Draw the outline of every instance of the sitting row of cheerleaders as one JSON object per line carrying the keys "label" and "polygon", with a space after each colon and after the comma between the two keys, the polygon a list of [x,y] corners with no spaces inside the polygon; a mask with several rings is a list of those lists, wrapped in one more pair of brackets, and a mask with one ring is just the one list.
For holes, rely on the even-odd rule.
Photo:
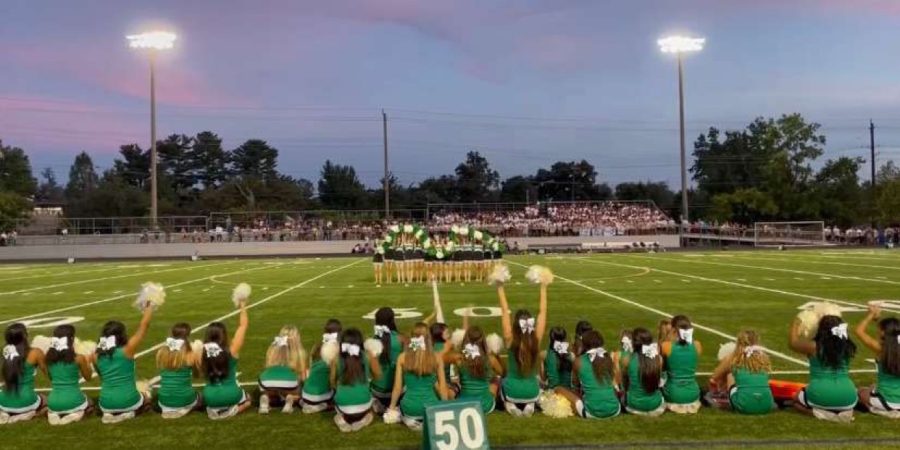
{"label": "sitting row of cheerleaders", "polygon": [[[387,423],[403,423],[414,430],[421,427],[427,406],[452,398],[477,400],[486,414],[500,408],[515,416],[531,416],[537,409],[556,417],[611,418],[624,412],[653,417],[668,411],[689,415],[700,410],[702,394],[695,373],[703,350],[689,318],[681,314],[663,322],[657,339],[648,328],[620,331],[616,349],[609,349],[602,333],[583,320],[576,325],[571,341],[562,327],[553,327],[544,346],[547,317],[548,287],[553,278],[547,269],[531,268],[528,278],[540,284],[538,315],[522,309],[510,314],[502,277],[493,277],[501,310],[502,339],[466,322],[452,334],[444,323],[416,323],[407,335],[399,333],[392,308],[381,308],[376,312],[373,338],[366,340],[358,328],[343,328],[339,320],[329,319],[308,358],[295,327],[284,327],[266,351],[266,367],[259,376],[259,413],[268,413],[273,406],[290,413],[297,404],[306,413],[334,411],[334,421],[341,431],[356,431],[370,424],[379,413]],[[230,418],[249,408],[252,401],[237,381],[237,367],[249,320],[244,300],[239,303],[239,325],[230,337],[223,323],[209,324],[202,342],[188,343],[191,326],[177,323],[156,355],[160,383],[154,399],[136,386],[134,359],[151,322],[153,308],[145,308],[136,333],[129,337],[120,321],[105,324],[95,350],[83,352],[71,324],[56,327],[46,352],[30,344],[27,331],[22,324],[11,324],[6,331],[2,370],[4,385],[0,397],[0,423],[12,423],[47,414],[50,424],[65,424],[81,420],[92,408],[92,402],[79,388],[80,378],[100,377],[99,409],[105,423],[121,422],[153,408],[170,420],[204,408],[211,419]],[[850,421],[856,405],[885,416],[897,418],[900,407],[900,321],[893,317],[879,320],[877,337],[869,334],[869,325],[881,315],[878,306],[873,306],[855,330],[858,339],[877,354],[878,374],[875,386],[857,391],[847,369],[857,350],[847,331],[847,324],[837,315],[823,315],[807,334],[800,319],[790,329],[790,348],[809,357],[809,384],[792,399],[796,408],[820,418],[837,421]],[[727,407],[740,414],[767,414],[776,405],[769,385],[770,361],[756,331],[740,331],[732,348],[724,353],[710,381],[710,392],[727,392]],[[46,372],[52,387],[48,398],[35,392],[35,375]],[[199,393],[192,386],[193,377],[203,374],[206,384]]]}
{"label": "sitting row of cheerleaders", "polygon": [[392,247],[377,245],[373,258],[374,283],[379,286],[384,283],[423,283],[433,279],[439,282],[449,283],[454,282],[483,282],[497,264],[501,262],[503,255],[499,244],[490,247],[463,239],[460,244],[455,244],[448,239],[435,238],[435,243],[428,248],[424,248],[411,237],[403,237]]}

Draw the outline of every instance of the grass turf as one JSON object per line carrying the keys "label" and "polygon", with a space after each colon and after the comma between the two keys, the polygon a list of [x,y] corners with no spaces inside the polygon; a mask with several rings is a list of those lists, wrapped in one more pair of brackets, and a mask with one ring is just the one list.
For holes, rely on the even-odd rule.
{"label": "grass turf", "polygon": [[[653,327],[664,314],[687,314],[697,325],[696,337],[706,348],[699,370],[706,373],[714,368],[717,345],[744,327],[760,330],[765,345],[785,356],[771,355],[778,378],[805,379],[802,358],[786,348],[787,327],[800,305],[821,297],[841,301],[850,324],[860,320],[866,300],[898,298],[900,254],[886,251],[817,251],[737,252],[525,257],[508,258],[514,279],[507,287],[512,308],[537,308],[537,289],[523,280],[526,265],[539,263],[551,267],[559,277],[550,289],[549,324],[572,328],[577,320],[589,319],[610,342],[622,327]],[[283,324],[300,326],[307,349],[319,338],[323,323],[333,316],[368,333],[373,322],[362,317],[383,304],[428,316],[432,308],[431,287],[387,285],[374,288],[369,261],[349,258],[329,259],[218,260],[195,262],[80,263],[75,265],[0,265],[0,325],[23,319],[39,321],[30,327],[31,335],[49,334],[53,321],[67,317],[84,318],[75,324],[82,339],[95,339],[105,320],[121,319],[133,330],[140,317],[130,304],[140,283],[151,279],[167,285],[167,302],[156,314],[142,350],[163,341],[174,321],[187,321],[196,327],[234,312],[229,291],[242,280],[254,286],[248,338],[239,364],[240,381],[253,382],[263,366],[265,349]],[[724,446],[784,445],[780,440],[794,441],[801,446],[830,446],[812,439],[834,440],[830,445],[843,448],[850,444],[840,439],[896,437],[895,425],[879,417],[859,413],[853,425],[828,424],[785,410],[754,419],[704,408],[696,417],[665,415],[657,420],[624,415],[607,421],[557,420],[541,416],[519,420],[497,412],[488,417],[489,438],[493,447],[625,444],[629,446],[647,446],[667,441]],[[51,447],[134,448],[174,446],[206,446],[224,448],[252,446],[322,448],[380,448],[417,447],[421,437],[401,426],[378,423],[356,434],[339,434],[329,414],[259,416],[253,410],[239,417],[215,424],[200,413],[175,421],[164,421],[153,413],[115,426],[105,426],[95,417],[71,426],[52,428],[42,420],[2,427],[0,442],[23,448]],[[462,319],[452,311],[469,306],[496,306],[495,292],[487,286],[473,283],[440,287],[443,309],[451,326],[458,326]],[[872,353],[862,348],[852,366],[857,385],[872,383]],[[156,375],[152,350],[137,358],[139,375],[148,379]],[[489,331],[500,331],[498,318],[472,319]],[[416,319],[398,320],[401,330],[407,330]],[[866,447],[888,445],[887,441],[874,441]],[[47,386],[46,376],[39,376],[39,386]],[[233,328],[235,316],[224,320]]]}

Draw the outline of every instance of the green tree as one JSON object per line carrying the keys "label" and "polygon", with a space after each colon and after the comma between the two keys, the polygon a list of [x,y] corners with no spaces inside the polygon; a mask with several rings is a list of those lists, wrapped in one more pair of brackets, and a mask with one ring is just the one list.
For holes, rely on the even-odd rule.
{"label": "green tree", "polygon": [[13,228],[18,221],[27,219],[30,215],[31,203],[27,198],[11,191],[0,191],[0,231],[6,231]]}
{"label": "green tree", "polygon": [[193,174],[194,163],[191,159],[194,142],[193,137],[182,134],[174,134],[157,143],[158,161],[158,171],[167,176],[169,183],[177,193],[183,196],[196,184]]}
{"label": "green tree", "polygon": [[248,177],[257,179],[264,181],[277,178],[278,175],[276,170],[278,154],[278,150],[270,146],[266,141],[258,139],[252,139],[245,142],[231,153],[230,163],[232,172],[243,177]]}
{"label": "green tree", "polygon": [[596,180],[598,175],[595,167],[585,160],[577,162],[573,161],[567,162],[560,161],[553,164],[549,169],[539,169],[533,179],[538,186],[539,200],[571,201],[588,200],[605,200],[611,197],[611,189],[605,185],[597,185]]}
{"label": "green tree", "polygon": [[490,201],[494,199],[498,188],[500,178],[498,172],[490,168],[490,165],[486,158],[476,151],[471,151],[467,153],[465,161],[458,165],[455,170],[457,181],[457,186],[459,201],[464,202]]}
{"label": "green tree", "polygon": [[457,181],[455,177],[450,175],[444,175],[437,177],[430,177],[420,182],[415,191],[418,204],[437,203],[453,203],[459,201],[459,194]]}
{"label": "green tree", "polygon": [[835,160],[830,160],[820,169],[815,178],[813,197],[817,203],[819,214],[812,217],[819,217],[830,223],[845,227],[858,225],[863,216],[863,193],[858,174],[864,162],[863,158],[842,157]]}
{"label": "green tree", "polygon": [[58,183],[54,171],[48,167],[41,171],[42,180],[38,186],[34,200],[47,203],[60,203],[64,202],[65,193],[63,188]]}
{"label": "green tree", "polygon": [[653,201],[660,209],[667,210],[673,207],[674,193],[665,182],[648,182],[627,182],[618,184],[615,188],[615,199],[625,201],[635,201],[648,200]]}
{"label": "green tree", "polygon": [[192,179],[201,185],[204,190],[221,186],[227,178],[230,154],[224,151],[222,147],[222,140],[216,134],[205,130],[194,137],[194,143],[190,153]]}
{"label": "green tree", "polygon": [[318,190],[319,200],[325,208],[340,209],[352,209],[365,207],[367,195],[365,188],[358,178],[354,167],[336,164],[327,159],[320,173],[320,179],[318,183]]}
{"label": "green tree", "polygon": [[509,178],[504,181],[501,186],[500,196],[500,200],[504,202],[514,202],[537,201],[536,197],[537,191],[533,176],[526,176],[518,175]]}
{"label": "green tree", "polygon": [[23,197],[29,197],[33,196],[37,188],[37,180],[33,177],[32,170],[29,159],[23,149],[17,147],[5,146],[0,140],[0,191],[12,192]]}
{"label": "green tree", "polygon": [[[121,159],[115,159],[113,168],[115,174],[122,182],[140,189],[144,189],[149,186],[150,180],[150,152],[141,149],[138,144],[128,144],[120,146],[120,153]],[[156,184],[160,185],[159,180]]]}
{"label": "green tree", "polygon": [[754,188],[737,189],[731,193],[723,193],[713,196],[710,216],[721,222],[732,221],[744,224],[748,224],[775,216],[778,211],[777,206],[769,195]]}

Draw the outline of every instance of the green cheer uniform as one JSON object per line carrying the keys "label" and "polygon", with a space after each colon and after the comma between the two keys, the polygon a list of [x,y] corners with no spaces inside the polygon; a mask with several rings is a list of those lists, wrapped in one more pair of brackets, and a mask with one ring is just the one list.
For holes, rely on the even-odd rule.
{"label": "green cheer uniform", "polygon": [[48,407],[50,411],[59,415],[63,415],[80,411],[86,409],[88,405],[87,399],[80,389],[79,384],[81,376],[78,364],[74,362],[71,363],[59,361],[48,366],[48,372],[51,382],[51,391],[48,397]]}
{"label": "green cheer uniform", "polygon": [[389,362],[385,363],[382,359],[379,359],[381,366],[382,373],[380,378],[371,381],[371,386],[374,395],[380,399],[385,399],[389,400],[392,392],[395,375],[396,363],[399,356],[403,350],[401,341],[399,335],[396,331],[391,331],[390,340],[390,355]]}
{"label": "green cheer uniform", "polygon": [[[558,387],[563,387],[571,389],[572,385],[572,373],[571,369],[562,371],[560,362],[556,352],[551,349],[547,351],[543,362],[547,385],[548,390]],[[560,357],[571,359],[571,355],[567,353]]]}
{"label": "green cheer uniform", "polygon": [[96,364],[97,371],[101,378],[101,385],[99,401],[100,409],[105,413],[115,413],[134,412],[143,405],[143,398],[136,388],[135,369],[135,361],[124,354],[124,347],[117,347],[108,355],[98,354]]}
{"label": "green cheer uniform", "polygon": [[364,377],[355,381],[351,384],[344,384],[343,379],[344,367],[343,360],[339,360],[336,374],[337,380],[338,381],[334,398],[336,409],[343,414],[350,415],[355,415],[367,412],[371,409],[372,403],[372,395],[369,388],[369,367],[367,357],[362,357]]}
{"label": "green cheer uniform", "polygon": [[334,397],[334,392],[330,384],[330,369],[328,365],[325,361],[318,359],[311,363],[308,376],[302,387],[301,395],[303,402],[313,404],[330,401]]}
{"label": "green cheer uniform", "polygon": [[674,404],[690,404],[700,400],[700,389],[696,379],[696,372],[698,356],[694,342],[682,345],[677,342],[672,342],[669,356],[665,360],[665,368],[667,380],[663,388],[663,393],[666,402]]}
{"label": "green cheer uniform", "polygon": [[618,353],[618,361],[619,369],[623,371],[627,370],[627,368],[623,362],[627,359],[628,360],[633,359],[634,352],[630,351],[620,350]]}
{"label": "green cheer uniform", "polygon": [[530,373],[520,374],[518,364],[515,358],[511,351],[507,351],[507,373],[501,385],[505,401],[520,404],[526,404],[536,402],[540,394],[540,385],[538,377],[534,370]]}
{"label": "green cheer uniform", "polygon": [[41,400],[34,390],[35,377],[37,368],[26,360],[23,364],[23,371],[19,379],[19,384],[16,390],[12,391],[4,387],[0,393],[0,410],[8,414],[18,414],[31,412],[37,410],[41,404]]}
{"label": "green cheer uniform", "polygon": [[597,418],[607,418],[615,416],[620,413],[620,405],[614,385],[614,381],[611,377],[607,379],[599,379],[595,376],[589,355],[583,355],[579,357],[581,362],[578,372],[579,380],[581,384],[582,394],[582,400],[584,407],[584,417]]}
{"label": "green cheer uniform", "polygon": [[732,372],[735,382],[729,396],[732,407],[738,413],[750,415],[757,415],[766,414],[772,411],[774,406],[774,398],[769,383],[769,375],[765,372],[753,372],[744,368],[736,367]]}
{"label": "green cheer uniform", "polygon": [[192,386],[193,370],[192,366],[184,366],[176,370],[168,369],[162,369],[160,372],[160,384],[157,393],[157,402],[159,406],[163,411],[170,410],[178,410],[190,407],[195,406],[198,399],[197,393]]}
{"label": "green cheer uniform", "polygon": [[650,412],[659,409],[664,403],[661,390],[657,389],[651,392],[647,392],[643,387],[641,382],[639,357],[631,357],[627,370],[629,381],[629,387],[626,393],[626,404],[628,408],[641,412]]}
{"label": "green cheer uniform", "polygon": [[877,374],[876,385],[872,393],[872,397],[869,403],[876,404],[880,402],[879,408],[890,411],[896,411],[900,410],[900,376],[890,374],[885,371],[882,364],[878,361],[877,366]]}
{"label": "green cheer uniform", "polygon": [[293,390],[299,388],[299,380],[298,376],[291,367],[284,365],[276,365],[265,368],[259,376],[258,381],[261,388],[266,389],[276,389]]}
{"label": "green cheer uniform", "polygon": [[215,382],[208,382],[203,389],[202,393],[205,404],[207,408],[220,409],[228,408],[240,404],[245,398],[245,394],[237,382],[236,375],[238,359],[231,357],[229,359],[227,376]]}
{"label": "green cheer uniform", "polygon": [[809,407],[831,410],[849,410],[854,408],[858,400],[856,388],[849,376],[849,360],[843,361],[838,369],[827,367],[820,358],[814,356],[809,358],[810,370],[809,383],[802,393],[804,402]]}
{"label": "green cheer uniform", "polygon": [[493,411],[495,407],[495,398],[490,389],[490,382],[493,376],[491,367],[489,362],[487,362],[484,377],[480,378],[474,376],[467,368],[465,364],[460,364],[458,367],[461,388],[458,399],[476,400],[480,401],[484,413],[489,413]]}
{"label": "green cheer uniform", "polygon": [[[449,384],[451,381],[451,364],[444,364],[444,370],[445,382]],[[443,342],[435,342],[433,345],[434,352],[439,355],[444,349],[447,343]]]}
{"label": "green cheer uniform", "polygon": [[424,418],[426,408],[438,403],[440,399],[435,391],[435,385],[437,381],[437,375],[434,373],[420,376],[410,371],[404,371],[403,376],[403,380],[406,390],[399,404],[401,413],[406,417],[416,419],[420,419]]}

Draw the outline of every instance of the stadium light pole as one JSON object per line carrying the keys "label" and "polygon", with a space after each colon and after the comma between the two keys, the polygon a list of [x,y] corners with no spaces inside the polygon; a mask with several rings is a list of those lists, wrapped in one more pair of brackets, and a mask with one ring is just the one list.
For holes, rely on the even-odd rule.
{"label": "stadium light pole", "polygon": [[660,50],[664,53],[674,53],[677,57],[678,79],[679,113],[680,137],[680,157],[681,175],[682,209],[681,228],[683,236],[685,222],[689,221],[687,187],[686,149],[685,136],[684,101],[683,76],[683,55],[687,53],[697,52],[703,49],[705,42],[705,38],[694,38],[682,36],[670,36],[657,40]]}
{"label": "stadium light pole", "polygon": [[151,159],[150,163],[151,189],[151,206],[150,211],[151,225],[154,230],[158,228],[157,220],[158,216],[157,173],[156,123],[155,67],[156,54],[160,51],[174,48],[174,42],[177,38],[174,33],[163,31],[152,31],[139,34],[126,36],[131,48],[148,50],[150,71],[150,98],[151,116],[150,120],[151,136]]}

